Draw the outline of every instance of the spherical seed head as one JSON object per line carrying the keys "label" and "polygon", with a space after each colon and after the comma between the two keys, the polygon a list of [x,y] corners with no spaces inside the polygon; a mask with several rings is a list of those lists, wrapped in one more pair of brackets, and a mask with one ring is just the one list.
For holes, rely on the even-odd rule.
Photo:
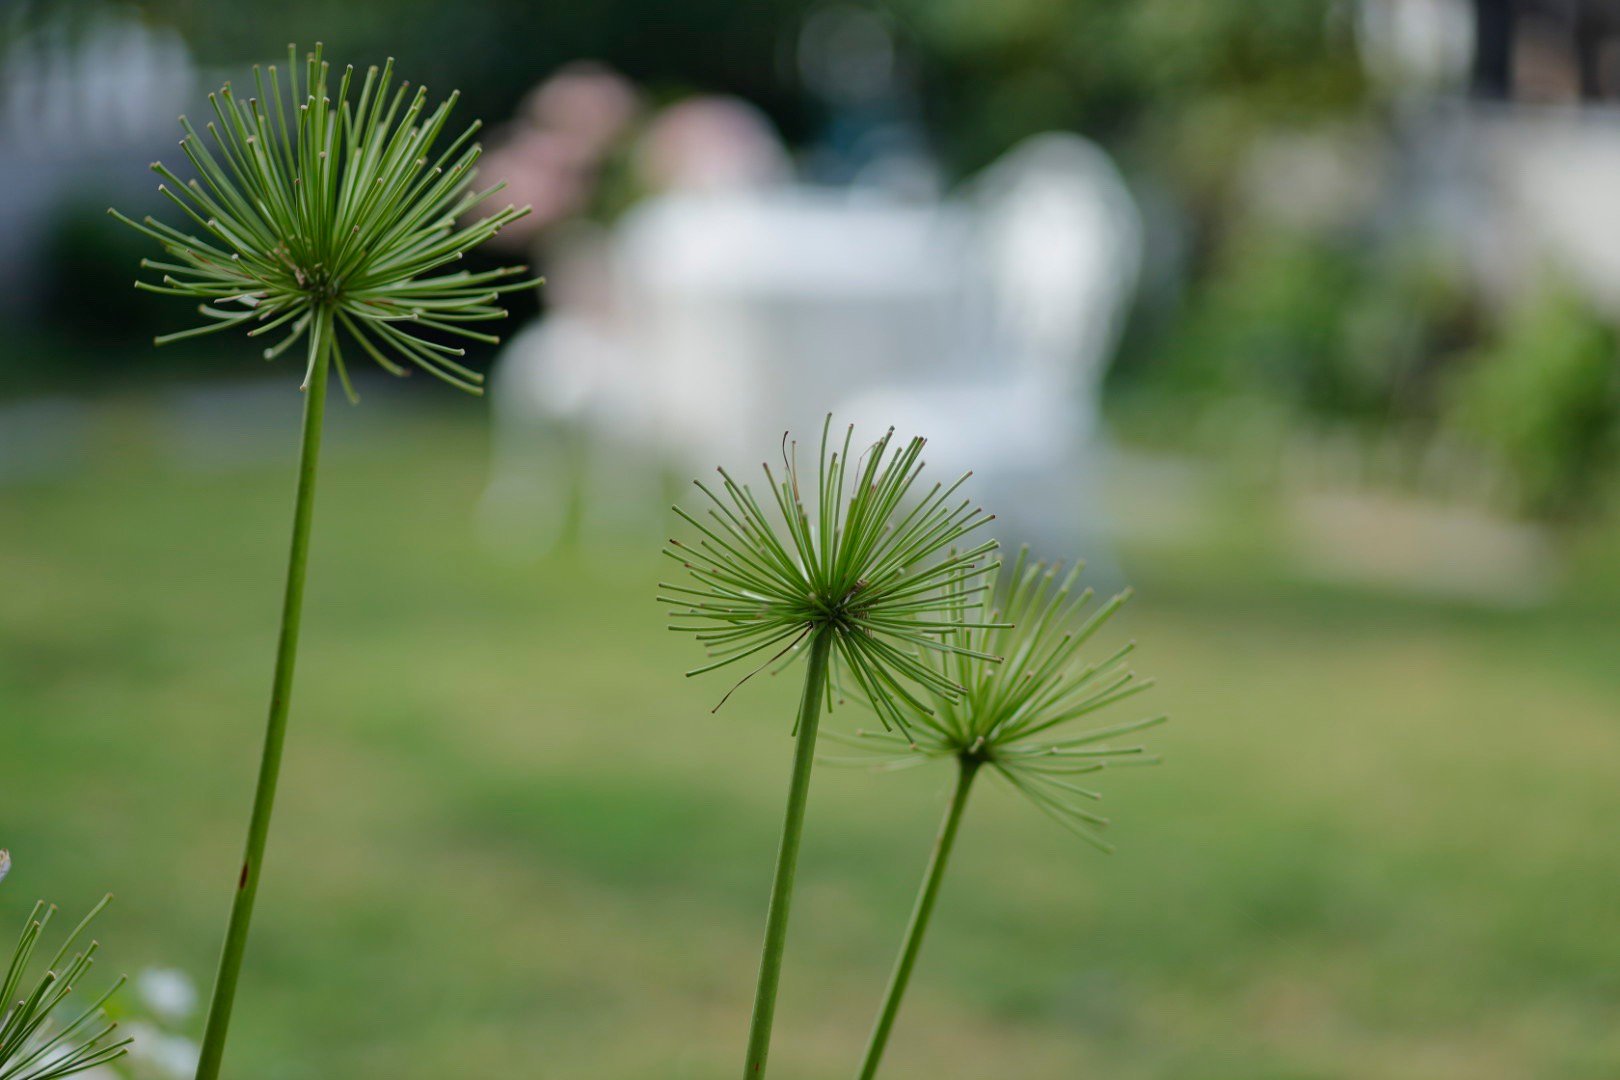
{"label": "spherical seed head", "polygon": [[673,539],[666,553],[690,573],[690,585],[665,584],[661,601],[673,606],[672,629],[691,633],[707,647],[712,660],[689,675],[752,660],[757,671],[801,654],[815,634],[828,635],[831,645],[830,682],[844,683],[874,706],[884,723],[905,727],[907,715],[926,710],[929,697],[948,699],[961,690],[928,656],[963,652],[942,604],[953,585],[977,573],[996,548],[992,539],[960,552],[953,547],[991,519],[957,492],[966,478],[918,492],[923,439],[894,446],[892,429],[852,460],[853,428],[846,430],[841,447],[830,443],[831,417],[825,422],[814,476],[801,477],[796,446],[784,436],[782,475],[763,467],[770,494],[763,501],[721,469],[717,486],[696,483],[709,505],[697,513],[674,509],[696,533],[688,540]]}
{"label": "spherical seed head", "polygon": [[458,220],[502,189],[472,190],[473,165],[482,151],[470,140],[477,124],[438,147],[457,95],[429,109],[426,89],[394,84],[392,61],[357,78],[352,67],[343,71],[335,94],[330,92],[330,68],[319,45],[299,64],[291,46],[285,84],[276,67],[255,71],[256,96],[240,101],[228,85],[208,98],[216,117],[205,141],[183,116],[181,148],[200,179],[183,182],[159,162],[152,166],[167,182],[158,188],[187,217],[181,228],[149,218],[139,224],[113,210],[115,216],[158,242],[175,261],[149,263],[162,277],[136,286],[150,291],[198,298],[205,324],[159,338],[159,344],[238,326],[252,336],[281,334],[264,356],[274,359],[300,340],[306,342],[311,370],[319,350],[327,347],[348,396],[354,399],[340,343],[347,341],[396,376],[415,366],[460,389],[479,393],[483,376],[457,362],[466,350],[440,339],[496,340],[468,325],[504,317],[499,294],[533,286],[522,266],[474,273],[442,270],[529,209],[508,207],[458,227]]}
{"label": "spherical seed head", "polygon": [[[1011,567],[1004,595],[998,591],[1000,568],[990,568],[950,584],[944,608],[956,622],[959,650],[930,657],[942,676],[964,688],[955,696],[931,696],[927,709],[906,712],[907,739],[885,732],[828,733],[829,739],[861,749],[863,756],[842,762],[867,761],[892,770],[947,756],[998,775],[1052,819],[1098,847],[1110,849],[1096,832],[1109,822],[1088,807],[1101,797],[1075,779],[1109,767],[1157,763],[1140,745],[1118,745],[1114,740],[1168,719],[1162,715],[1073,730],[1093,715],[1151,687],[1126,665],[1135,643],[1130,641],[1096,660],[1084,659],[1084,647],[1130,597],[1129,589],[1095,606],[1091,589],[1077,590],[1082,563],[1065,574],[1058,566],[1029,561],[1026,548]],[[1002,664],[985,661],[988,655],[1006,657]]]}

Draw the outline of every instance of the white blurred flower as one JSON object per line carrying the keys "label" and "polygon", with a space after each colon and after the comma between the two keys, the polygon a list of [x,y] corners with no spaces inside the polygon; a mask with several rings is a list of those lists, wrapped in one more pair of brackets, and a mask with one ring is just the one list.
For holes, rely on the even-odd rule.
{"label": "white blurred flower", "polygon": [[171,1080],[186,1080],[195,1074],[200,1053],[198,1044],[185,1036],[167,1034],[152,1024],[137,1020],[124,1025],[126,1033],[134,1039],[130,1052],[130,1060],[151,1070],[152,1075]]}
{"label": "white blurred flower", "polygon": [[173,968],[147,968],[139,974],[135,981],[135,989],[144,1005],[162,1019],[171,1022],[184,1021],[196,1011],[198,994],[192,979],[184,972]]}
{"label": "white blurred flower", "polygon": [[8,851],[4,849],[0,849],[0,880],[2,882],[9,872],[11,867],[11,858]]}

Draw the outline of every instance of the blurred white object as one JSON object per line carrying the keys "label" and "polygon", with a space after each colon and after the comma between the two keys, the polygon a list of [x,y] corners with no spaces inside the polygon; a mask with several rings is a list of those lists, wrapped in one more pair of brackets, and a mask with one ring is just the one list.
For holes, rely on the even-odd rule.
{"label": "blurred white object", "polygon": [[1008,544],[1031,542],[1050,558],[1068,557],[1078,550],[1103,562],[1099,465],[1104,448],[1099,429],[1100,388],[1138,277],[1142,230],[1134,201],[1105,152],[1078,135],[1051,133],[1021,143],[969,185],[977,233],[973,266],[983,279],[970,292],[979,302],[965,322],[973,362],[927,382],[886,382],[861,390],[835,406],[837,417],[868,426],[883,424],[929,436],[929,462],[944,474],[974,469],[982,497],[1004,521],[997,534]]}
{"label": "blurred white object", "polygon": [[0,21],[8,31],[0,34],[0,311],[25,310],[37,299],[41,281],[39,258],[60,209],[91,191],[111,201],[110,192],[149,193],[146,171],[137,167],[174,138],[175,118],[193,102],[200,75],[179,33],[147,19],[134,6],[89,0],[74,4],[0,5]]}
{"label": "blurred white object", "polygon": [[821,417],[852,389],[886,377],[925,383],[951,362],[953,312],[959,307],[964,234],[959,214],[950,207],[852,200],[842,192],[796,187],[726,198],[682,194],[648,201],[621,225],[617,245],[618,285],[633,319],[625,325],[627,345],[643,358],[662,419],[660,437],[676,451],[729,465],[748,466],[786,430],[820,432]]}
{"label": "blurred white object", "polygon": [[1410,148],[1403,182],[1392,197],[1403,228],[1453,254],[1492,306],[1506,307],[1544,287],[1550,275],[1576,288],[1609,317],[1620,317],[1620,206],[1613,197],[1613,180],[1620,171],[1620,111],[1611,104],[1576,106],[1439,101],[1427,110],[1406,115],[1402,140]]}
{"label": "blurred white object", "polygon": [[1475,50],[1475,15],[1470,0],[1363,0],[1355,9],[1356,36],[1363,59],[1374,80],[1396,94],[1411,95],[1458,90],[1465,85]]}
{"label": "blurred white object", "polygon": [[1526,295],[1541,280],[1550,264],[1571,277],[1611,317],[1620,312],[1620,207],[1614,199],[1614,178],[1620,174],[1620,115],[1553,108],[1526,108],[1479,114],[1470,126],[1475,139],[1468,149],[1476,180],[1492,212],[1470,238],[1477,253],[1474,264],[1494,274],[1501,296]]}
{"label": "blurred white object", "polygon": [[172,1023],[184,1021],[194,1014],[199,999],[195,985],[185,972],[170,968],[147,968],[140,973],[135,982],[136,992],[145,1006],[160,1018]]}
{"label": "blurred white object", "polygon": [[[645,491],[647,473],[706,474],[716,464],[752,470],[789,429],[802,442],[814,442],[828,411],[873,439],[888,427],[929,436],[931,469],[937,477],[971,467],[996,479],[977,490],[1014,527],[999,534],[1007,541],[1036,540],[1069,554],[1096,515],[1092,491],[1098,386],[1136,279],[1141,232],[1134,204],[1106,154],[1079,136],[1052,134],[1029,140],[970,184],[964,197],[941,202],[907,201],[868,192],[772,184],[764,173],[738,169],[721,182],[713,175],[641,203],[607,236],[577,246],[551,270],[553,312],[507,346],[493,379],[499,453],[485,512],[493,525],[514,517],[521,491],[536,515],[561,521],[569,504],[557,461],[540,463],[536,427],[566,434],[583,457],[581,490],[593,492],[611,482]],[[539,525],[540,542],[562,530]]]}
{"label": "blurred white object", "polygon": [[137,1019],[123,1024],[124,1033],[133,1039],[128,1057],[141,1076],[161,1077],[165,1080],[183,1080],[194,1075],[201,1051],[197,1043],[187,1037],[166,1033],[154,1025]]}
{"label": "blurred white object", "polygon": [[924,384],[952,362],[961,342],[953,327],[961,307],[967,230],[959,208],[853,199],[841,192],[795,186],[761,190],[676,192],[649,199],[628,215],[610,237],[578,230],[563,243],[548,276],[553,311],[510,341],[491,376],[497,459],[482,511],[492,540],[501,546],[543,549],[563,538],[573,506],[569,487],[592,495],[577,507],[586,533],[655,524],[665,476],[708,474],[716,464],[752,470],[790,428],[800,438],[819,434],[823,418],[847,392],[884,376]]}
{"label": "blurred white object", "polygon": [[[492,476],[481,505],[482,526],[490,543],[519,555],[549,550],[564,541],[572,525],[593,532],[609,532],[624,526],[623,513],[651,526],[646,506],[659,506],[657,472],[646,463],[665,441],[657,396],[648,382],[650,364],[626,349],[621,305],[614,285],[611,240],[599,227],[579,225],[561,230],[549,244],[552,271],[546,294],[554,310],[515,335],[506,345],[493,372],[490,397],[493,416]],[[588,502],[578,497],[585,489],[594,495]]]}
{"label": "blurred white object", "polygon": [[84,158],[87,145],[99,153],[173,131],[173,119],[188,105],[197,77],[188,50],[177,31],[148,23],[137,11],[118,4],[93,2],[55,12],[30,27],[27,19],[19,22],[28,32],[10,37],[0,53],[0,146],[9,157],[57,162]]}

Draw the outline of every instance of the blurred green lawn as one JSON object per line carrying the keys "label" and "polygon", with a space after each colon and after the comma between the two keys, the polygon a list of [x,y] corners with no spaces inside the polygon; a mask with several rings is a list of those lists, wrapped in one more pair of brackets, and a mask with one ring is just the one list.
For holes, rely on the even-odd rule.
{"label": "blurred green lawn", "polygon": [[[1616,1077],[1620,1064],[1620,630],[1612,594],[1577,589],[1548,611],[1508,614],[1297,584],[1265,557],[1198,542],[1125,553],[1140,591],[1119,630],[1141,641],[1138,668],[1162,680],[1146,707],[1175,716],[1152,740],[1168,759],[1159,770],[1124,770],[1105,784],[1119,854],[1100,857],[997,789],[978,794],[886,1070],[891,1077],[1423,1078]],[[721,1077],[739,1064],[788,757],[791,686],[759,679],[711,716],[725,680],[684,680],[691,644],[663,631],[652,545],[514,566],[486,555],[472,525],[486,457],[478,409],[401,415],[344,439],[367,408],[331,417],[286,775],[228,1066],[243,1078]],[[57,480],[0,488],[0,839],[18,863],[0,894],[0,918],[12,926],[38,894],[77,910],[109,887],[119,896],[101,931],[112,968],[175,963],[207,983],[233,885],[262,722],[290,502],[292,431],[276,459],[234,468],[176,464],[139,406],[105,409],[94,463]],[[780,1079],[851,1075],[936,821],[945,771],[883,775],[824,767],[816,778],[773,1062]]]}

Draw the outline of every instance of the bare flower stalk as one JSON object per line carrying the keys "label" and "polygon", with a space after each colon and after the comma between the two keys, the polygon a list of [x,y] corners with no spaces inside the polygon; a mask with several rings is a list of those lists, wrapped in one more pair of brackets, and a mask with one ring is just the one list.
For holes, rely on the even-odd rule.
{"label": "bare flower stalk", "polygon": [[762,1075],[766,1062],[785,947],[788,922],[820,717],[822,692],[832,638],[827,632],[814,634],[809,645],[809,655],[796,728],[794,756],[786,811],[772,883],[753,1014],[750,1026],[745,1075]]}
{"label": "bare flower stalk", "polygon": [[861,1080],[869,1080],[874,1077],[896,1019],[922,944],[955,842],[973,782],[981,763],[971,758],[959,758],[957,775],[942,823],[902,939],[902,946],[889,980],[860,1071]]}
{"label": "bare flower stalk", "polygon": [[[1080,650],[1130,596],[1127,590],[1081,617],[1093,594],[1090,589],[1074,593],[1081,566],[1060,577],[1056,568],[1028,562],[1027,552],[1019,552],[1003,610],[993,609],[998,573],[994,570],[949,584],[943,608],[956,620],[959,652],[934,656],[942,671],[965,689],[960,695],[932,698],[928,710],[911,713],[906,736],[887,731],[829,735],[865,752],[861,757],[836,759],[842,763],[875,762],[881,770],[905,769],[945,757],[956,762],[957,776],[858,1074],[868,1080],[877,1073],[926,934],[975,779],[985,772],[998,776],[1055,822],[1104,852],[1113,849],[1097,832],[1110,822],[1088,808],[1102,795],[1075,782],[1076,777],[1119,766],[1157,763],[1141,746],[1113,746],[1109,740],[1164,722],[1162,715],[1063,734],[1057,731],[1151,687],[1124,664],[1135,643],[1129,643],[1099,661],[1080,663]],[[978,658],[986,653],[1006,656],[1006,663],[991,665]]]}
{"label": "bare flower stalk", "polygon": [[214,1078],[219,1074],[261,876],[284,747],[298,646],[330,356],[330,313],[322,313],[310,341],[312,356],[306,394],[293,526],[271,695],[260,765],[241,867],[211,999],[199,1057],[197,1078]]}

